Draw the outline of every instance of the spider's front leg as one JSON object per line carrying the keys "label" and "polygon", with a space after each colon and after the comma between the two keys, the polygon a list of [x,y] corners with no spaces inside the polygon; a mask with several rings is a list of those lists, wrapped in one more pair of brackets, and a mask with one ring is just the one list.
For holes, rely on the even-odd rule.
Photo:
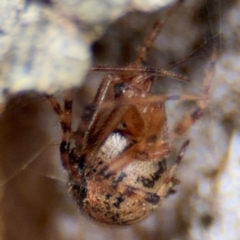
{"label": "spider's front leg", "polygon": [[203,112],[206,108],[209,100],[210,90],[211,84],[215,74],[215,70],[217,55],[217,44],[215,44],[213,50],[208,67],[205,72],[205,77],[203,83],[203,89],[201,94],[199,100],[197,100],[197,107],[192,113],[192,114],[187,116],[178,123],[173,131],[170,135],[172,140],[179,137],[180,136],[186,132],[197,120],[203,116]]}

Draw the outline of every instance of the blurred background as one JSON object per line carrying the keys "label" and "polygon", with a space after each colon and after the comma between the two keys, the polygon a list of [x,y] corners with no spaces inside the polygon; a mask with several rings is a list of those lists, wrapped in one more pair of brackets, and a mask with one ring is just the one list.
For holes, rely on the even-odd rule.
{"label": "blurred background", "polygon": [[[215,72],[208,106],[203,117],[180,139],[173,143],[173,150],[168,160],[168,166],[172,164],[180,146],[186,139],[190,139],[189,147],[177,174],[180,184],[175,187],[176,193],[168,196],[151,216],[141,222],[128,227],[114,227],[97,223],[83,215],[69,195],[67,188],[67,176],[60,163],[59,146],[61,139],[61,130],[57,118],[42,93],[54,93],[60,103],[65,89],[74,88],[74,127],[78,124],[83,107],[92,100],[102,78],[107,74],[89,72],[88,68],[93,65],[118,66],[126,66],[136,60],[136,52],[154,22],[164,16],[171,1],[143,1],[138,0],[118,1],[100,1],[34,0],[30,1],[17,0],[11,1],[3,0],[0,4],[0,55],[0,86],[1,90],[0,147],[0,239],[8,240],[35,239],[83,240],[118,239],[152,239],[161,240],[184,239],[239,239],[240,214],[238,212],[240,201],[239,191],[240,187],[240,123],[239,118],[240,92],[239,25],[240,0],[224,2],[219,0],[209,1],[186,0],[167,22],[147,57],[147,66],[166,69],[186,75],[191,79],[190,83],[182,83],[173,79],[157,77],[152,92],[162,95],[200,95],[204,78],[207,72],[215,43],[218,53]],[[166,105],[169,131],[186,115],[191,114],[197,104],[193,101],[168,101]]]}

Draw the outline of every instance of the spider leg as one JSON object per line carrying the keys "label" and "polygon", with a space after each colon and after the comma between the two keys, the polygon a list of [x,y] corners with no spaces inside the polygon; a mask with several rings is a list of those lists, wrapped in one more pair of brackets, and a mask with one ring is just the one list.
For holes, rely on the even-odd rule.
{"label": "spider leg", "polygon": [[170,152],[170,148],[169,143],[164,141],[164,139],[167,139],[167,129],[165,115],[165,110],[162,104],[153,104],[147,107],[144,107],[146,110],[142,117],[136,106],[133,106],[126,111],[126,114],[123,116],[122,121],[126,125],[126,129],[120,132],[126,137],[131,140],[133,145],[123,152],[109,163],[105,165],[99,173],[99,175],[102,175],[108,178],[116,173],[131,163],[137,160],[146,161],[151,161],[156,159],[160,159],[165,156]]}
{"label": "spider leg", "polygon": [[209,95],[211,84],[215,74],[215,70],[216,62],[217,55],[216,44],[215,44],[208,68],[207,67],[205,78],[204,77],[203,89],[200,98],[197,102],[197,107],[193,112],[191,115],[187,116],[182,120],[178,123],[176,127],[171,134],[171,139],[174,139],[180,136],[186,132],[190,127],[192,125],[200,118],[203,116],[203,111],[206,107],[208,103]]}
{"label": "spider leg", "polygon": [[81,147],[80,147],[82,150],[86,148],[88,140],[93,133],[95,129],[94,125],[95,126],[98,122],[101,117],[101,109],[99,109],[99,106],[104,102],[105,98],[109,98],[109,102],[111,98],[108,96],[110,95],[113,88],[112,78],[110,74],[109,76],[103,79],[99,87],[94,100],[93,103],[85,107],[84,111],[82,115],[80,123],[77,130],[75,134],[75,138],[77,141],[77,146],[81,145]]}
{"label": "spider leg", "polygon": [[110,112],[105,120],[101,122],[100,126],[96,127],[98,129],[94,129],[91,131],[89,131],[88,138],[85,139],[86,147],[84,150],[85,155],[86,154],[92,152],[95,150],[97,151],[101,145],[116,128],[125,112],[126,112],[127,107],[120,107],[114,109]]}
{"label": "spider leg", "polygon": [[62,140],[60,146],[60,151],[62,164],[65,169],[70,172],[74,171],[72,170],[73,166],[70,162],[69,153],[70,155],[70,143],[71,135],[72,129],[71,131],[72,115],[72,91],[68,91],[65,95],[64,100],[64,107],[62,108],[54,97],[50,95],[46,95],[46,97],[54,110],[57,114],[59,118],[62,130]]}
{"label": "spider leg", "polygon": [[178,0],[167,12],[165,16],[162,20],[156,21],[146,38],[144,39],[143,46],[139,49],[137,58],[136,63],[139,64],[144,63],[146,60],[146,56],[153,44],[153,43],[161,31],[165,23],[169,18],[179,7],[182,4],[183,0]]}
{"label": "spider leg", "polygon": [[185,153],[188,146],[190,142],[188,139],[187,141],[185,141],[181,147],[177,157],[174,164],[169,171],[169,172],[164,181],[162,186],[161,187],[158,191],[157,194],[159,197],[163,197],[166,196],[170,189],[171,189],[172,185],[171,183],[172,179],[173,178],[180,163],[182,158]]}
{"label": "spider leg", "polygon": [[[145,94],[147,95],[143,98],[144,97],[136,97],[130,100],[128,99],[124,99],[118,102],[118,105],[119,107],[129,105],[129,100],[133,106],[134,105],[135,105],[140,107],[148,104],[152,104],[157,102],[160,103],[164,104],[167,101],[177,101],[175,100],[182,101],[197,101],[203,100],[203,101],[207,100],[208,96],[198,96],[186,94],[182,95],[157,95]],[[99,110],[103,111],[104,110],[111,108],[116,107],[116,103],[112,101],[108,101],[107,99],[100,107],[99,105]]]}
{"label": "spider leg", "polygon": [[160,159],[164,157],[169,154],[170,150],[169,144],[167,143],[163,143],[159,141],[154,145],[153,145],[150,150],[148,154],[146,150],[147,145],[146,144],[141,142],[131,147],[108,164],[104,166],[98,174],[98,175],[102,175],[105,177],[103,178],[108,178],[113,175],[120,171],[125,167],[131,163],[137,160],[147,161],[151,161],[155,159]]}
{"label": "spider leg", "polygon": [[[86,110],[89,110],[89,105],[85,111],[82,117],[82,121],[81,121],[77,132],[84,132],[84,136],[82,144],[82,153],[86,154],[99,147],[110,133],[111,133],[118,124],[128,106],[119,106],[115,103],[114,98],[114,87],[115,83],[112,75],[110,75],[104,78],[99,87],[95,98],[93,102],[90,106],[90,110],[86,114]],[[107,108],[101,108],[101,106],[105,101],[113,102],[115,104]]]}

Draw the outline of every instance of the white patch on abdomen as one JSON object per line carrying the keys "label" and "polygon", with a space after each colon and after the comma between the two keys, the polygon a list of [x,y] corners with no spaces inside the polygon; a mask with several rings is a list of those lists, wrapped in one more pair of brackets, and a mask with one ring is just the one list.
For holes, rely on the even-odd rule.
{"label": "white patch on abdomen", "polygon": [[118,133],[112,133],[107,139],[100,149],[100,155],[104,156],[104,157],[107,162],[120,154],[126,148],[129,143],[127,139],[125,137]]}

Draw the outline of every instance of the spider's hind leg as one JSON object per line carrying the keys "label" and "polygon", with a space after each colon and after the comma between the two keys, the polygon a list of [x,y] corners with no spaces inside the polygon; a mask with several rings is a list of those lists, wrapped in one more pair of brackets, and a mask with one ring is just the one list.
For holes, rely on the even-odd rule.
{"label": "spider's hind leg", "polygon": [[74,172],[76,171],[73,164],[74,162],[74,155],[72,151],[70,149],[70,142],[72,135],[72,131],[71,127],[72,121],[72,91],[68,91],[65,95],[64,100],[64,105],[63,109],[57,101],[56,98],[51,95],[46,95],[46,97],[55,112],[58,116],[60,121],[62,132],[62,138],[60,146],[61,161],[64,168],[69,172]]}
{"label": "spider's hind leg", "polygon": [[169,171],[163,183],[163,184],[159,190],[158,189],[157,195],[161,198],[167,195],[171,189],[172,187],[172,181],[177,170],[181,161],[182,157],[183,157],[190,142],[189,140],[188,140],[183,143],[174,164]]}

